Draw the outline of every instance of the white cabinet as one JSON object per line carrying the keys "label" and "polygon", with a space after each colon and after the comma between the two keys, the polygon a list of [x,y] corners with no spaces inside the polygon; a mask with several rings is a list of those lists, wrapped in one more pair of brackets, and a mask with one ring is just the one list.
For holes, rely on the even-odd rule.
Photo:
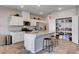
{"label": "white cabinet", "polygon": [[18,25],[23,25],[23,19],[21,18],[19,18],[18,23]]}
{"label": "white cabinet", "polygon": [[35,53],[35,41],[36,35],[24,34],[24,44],[25,48],[33,53]]}
{"label": "white cabinet", "polygon": [[22,17],[12,16],[11,17],[10,25],[23,25],[23,18]]}
{"label": "white cabinet", "polygon": [[24,21],[26,21],[30,19],[30,13],[25,11],[22,11],[22,16]]}
{"label": "white cabinet", "polygon": [[22,32],[10,32],[10,35],[12,35],[12,43],[17,43],[23,41],[24,41],[24,33]]}
{"label": "white cabinet", "polygon": [[10,25],[18,25],[18,21],[17,17],[13,17],[13,15],[10,20],[11,20],[10,23]]}
{"label": "white cabinet", "polygon": [[40,32],[40,35],[36,34],[24,34],[24,43],[25,49],[26,49],[31,52],[34,53],[36,53],[42,50],[43,46],[43,38]]}

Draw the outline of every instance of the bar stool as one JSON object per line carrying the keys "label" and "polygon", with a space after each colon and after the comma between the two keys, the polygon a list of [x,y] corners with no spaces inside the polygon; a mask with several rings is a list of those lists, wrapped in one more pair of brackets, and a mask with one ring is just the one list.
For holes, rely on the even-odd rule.
{"label": "bar stool", "polygon": [[54,35],[53,36],[52,34],[51,39],[53,42],[53,46],[56,46],[56,40],[55,42],[56,39]]}
{"label": "bar stool", "polygon": [[51,38],[53,42],[53,45],[56,46],[58,45],[59,35],[54,36],[53,34],[51,37]]}
{"label": "bar stool", "polygon": [[56,45],[60,44],[59,43],[59,35],[56,35]]}
{"label": "bar stool", "polygon": [[[51,38],[44,38],[43,41],[43,51],[45,48],[48,49],[48,50],[50,54],[50,50],[51,46],[53,51],[53,41],[52,43]],[[45,45],[45,43],[46,43],[46,44]]]}

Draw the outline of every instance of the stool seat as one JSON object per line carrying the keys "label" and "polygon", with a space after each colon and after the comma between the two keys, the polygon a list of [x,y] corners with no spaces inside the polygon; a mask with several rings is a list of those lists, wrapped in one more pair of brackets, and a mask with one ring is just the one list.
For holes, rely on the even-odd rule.
{"label": "stool seat", "polygon": [[44,40],[51,40],[51,38],[44,38]]}
{"label": "stool seat", "polygon": [[59,35],[56,35],[56,39],[60,38],[59,37]]}
{"label": "stool seat", "polygon": [[50,36],[53,37],[54,37],[54,35]]}

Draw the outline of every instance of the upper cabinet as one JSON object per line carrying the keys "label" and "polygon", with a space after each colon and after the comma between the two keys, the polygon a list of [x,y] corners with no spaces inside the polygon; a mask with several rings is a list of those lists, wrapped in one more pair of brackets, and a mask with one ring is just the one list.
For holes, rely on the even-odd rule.
{"label": "upper cabinet", "polygon": [[30,13],[25,11],[22,11],[21,13],[24,21],[26,21],[30,19]]}
{"label": "upper cabinet", "polygon": [[11,15],[10,21],[10,25],[23,25],[23,18],[22,17],[12,16]]}

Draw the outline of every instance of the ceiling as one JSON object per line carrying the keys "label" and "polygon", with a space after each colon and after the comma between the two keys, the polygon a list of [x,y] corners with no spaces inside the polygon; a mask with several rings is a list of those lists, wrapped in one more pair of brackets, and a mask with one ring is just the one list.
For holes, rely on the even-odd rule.
{"label": "ceiling", "polygon": [[[39,5],[41,6],[33,5],[22,5],[25,7],[21,8],[20,5],[4,5],[4,7],[7,7],[12,9],[16,9],[20,11],[22,11],[22,10],[30,12],[32,14],[43,16],[47,16],[49,14],[53,12],[59,11],[58,8],[62,8],[62,10],[63,10],[76,7],[75,5]],[[41,11],[41,15],[40,13]]]}

